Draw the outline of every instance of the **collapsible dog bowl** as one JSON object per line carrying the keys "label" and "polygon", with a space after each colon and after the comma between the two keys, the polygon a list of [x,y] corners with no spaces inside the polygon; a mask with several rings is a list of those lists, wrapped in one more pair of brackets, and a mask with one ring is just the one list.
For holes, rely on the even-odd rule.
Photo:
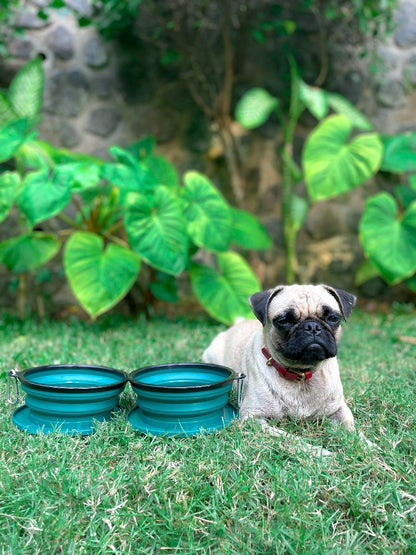
{"label": "collapsible dog bowl", "polygon": [[139,431],[156,435],[171,435],[188,436],[196,434],[202,431],[213,431],[228,425],[238,416],[238,409],[228,402],[228,396],[234,380],[241,380],[244,376],[236,376],[230,368],[213,364],[197,363],[178,363],[145,367],[132,372],[129,377],[133,389],[137,396],[137,406],[129,412],[127,418],[133,428]]}
{"label": "collapsible dog bowl", "polygon": [[12,420],[19,429],[35,434],[40,432],[49,433],[57,430],[66,434],[76,434],[87,435],[93,432],[95,421],[104,421],[110,419],[113,411],[117,409],[120,395],[127,381],[127,375],[123,372],[115,369],[98,366],[70,365],[53,365],[37,367],[10,374],[11,378],[15,378],[16,401],[18,397],[17,378],[26,394],[25,404],[17,408],[12,415]]}

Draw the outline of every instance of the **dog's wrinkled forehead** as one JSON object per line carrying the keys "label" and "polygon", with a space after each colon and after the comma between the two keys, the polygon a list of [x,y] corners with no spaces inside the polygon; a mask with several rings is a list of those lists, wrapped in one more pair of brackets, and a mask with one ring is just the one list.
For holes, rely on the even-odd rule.
{"label": "dog's wrinkled forehead", "polygon": [[326,307],[339,312],[345,320],[347,320],[355,304],[356,300],[355,296],[343,290],[324,285],[296,285],[288,286],[278,286],[272,289],[256,293],[250,297],[250,303],[256,317],[257,317],[264,326],[268,318],[272,319],[281,312],[288,309],[293,309],[300,318],[319,316]]}
{"label": "dog's wrinkled forehead", "polygon": [[292,309],[296,314],[301,319],[313,316],[320,316],[324,307],[328,307],[340,313],[340,307],[338,302],[335,297],[322,287],[310,285],[308,286],[292,285],[284,288],[274,294],[272,293],[270,297],[267,310],[269,317],[272,318],[281,312],[288,309]]}

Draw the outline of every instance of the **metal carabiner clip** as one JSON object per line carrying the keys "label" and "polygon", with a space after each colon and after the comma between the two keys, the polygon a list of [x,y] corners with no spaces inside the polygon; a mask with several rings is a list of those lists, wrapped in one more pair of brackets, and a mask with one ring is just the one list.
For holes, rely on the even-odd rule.
{"label": "metal carabiner clip", "polygon": [[246,376],[244,373],[241,373],[233,379],[239,383],[237,383],[236,388],[236,401],[237,409],[239,409],[241,401],[243,385],[243,382]]}
{"label": "metal carabiner clip", "polygon": [[[12,404],[16,404],[19,402],[19,398],[18,375],[18,371],[15,369],[11,369],[8,374],[7,387],[7,403]],[[12,380],[14,380],[14,385],[12,385]],[[13,399],[12,396],[12,389],[13,391]]]}

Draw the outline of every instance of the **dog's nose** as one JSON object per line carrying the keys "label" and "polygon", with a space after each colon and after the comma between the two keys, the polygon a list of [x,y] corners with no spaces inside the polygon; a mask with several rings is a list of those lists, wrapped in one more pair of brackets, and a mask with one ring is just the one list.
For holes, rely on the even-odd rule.
{"label": "dog's nose", "polygon": [[304,328],[306,332],[312,335],[318,335],[322,332],[321,327],[319,323],[314,321],[309,320],[311,321],[306,321],[304,325]]}

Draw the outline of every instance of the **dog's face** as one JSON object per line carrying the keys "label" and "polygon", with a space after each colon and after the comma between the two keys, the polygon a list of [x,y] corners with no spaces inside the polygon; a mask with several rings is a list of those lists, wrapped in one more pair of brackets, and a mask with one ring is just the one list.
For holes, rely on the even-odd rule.
{"label": "dog's face", "polygon": [[291,286],[281,286],[255,294],[249,299],[254,313],[264,326],[271,353],[290,366],[302,368],[307,366],[311,367],[324,360],[336,356],[338,343],[341,331],[341,325],[342,319],[347,320],[355,303],[355,296],[342,290],[322,285],[295,285]]}

